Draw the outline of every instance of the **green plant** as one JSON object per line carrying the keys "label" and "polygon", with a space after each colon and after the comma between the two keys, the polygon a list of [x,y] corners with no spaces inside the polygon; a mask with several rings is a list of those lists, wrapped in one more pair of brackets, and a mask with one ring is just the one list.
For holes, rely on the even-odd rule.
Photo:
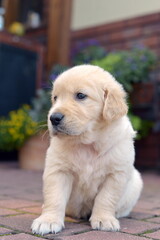
{"label": "green plant", "polygon": [[53,66],[50,73],[49,80],[49,81],[53,82],[58,76],[59,75],[66,70],[70,68],[69,67],[64,65],[58,64],[57,64]]}
{"label": "green plant", "polygon": [[156,56],[153,52],[146,48],[138,49],[139,48],[131,50],[125,51],[119,51],[108,54],[107,56],[102,59],[92,61],[92,64],[97,65],[110,72],[119,82],[123,84],[124,88],[130,93],[133,89],[133,84],[136,83],[141,82],[145,82],[149,80],[149,74],[155,65],[156,61]]}
{"label": "green plant", "polygon": [[128,116],[131,122],[134,129],[135,130],[137,131],[136,139],[138,140],[147,136],[149,132],[149,130],[153,127],[153,123],[149,121],[145,120],[143,120],[138,116],[135,115],[131,112],[129,112]]}
{"label": "green plant", "polygon": [[35,134],[37,130],[37,123],[33,120],[29,114],[30,108],[28,105],[23,105],[19,110],[13,111],[9,112],[9,113],[8,117],[1,117],[0,120],[0,150],[6,151],[10,151],[15,149],[19,149],[29,137]]}
{"label": "green plant", "polygon": [[89,63],[94,60],[98,60],[101,59],[106,56],[106,52],[105,48],[100,45],[98,41],[94,39],[90,39],[90,40],[78,42],[74,48],[72,49],[71,54],[71,64],[74,65],[84,64]]}
{"label": "green plant", "polygon": [[40,127],[44,125],[42,124],[46,124],[47,120],[47,115],[49,110],[51,106],[51,102],[50,97],[51,99],[50,92],[50,91],[42,89],[39,89],[37,92],[36,96],[32,101],[32,107],[30,111],[29,112],[30,115],[35,122],[37,122]]}

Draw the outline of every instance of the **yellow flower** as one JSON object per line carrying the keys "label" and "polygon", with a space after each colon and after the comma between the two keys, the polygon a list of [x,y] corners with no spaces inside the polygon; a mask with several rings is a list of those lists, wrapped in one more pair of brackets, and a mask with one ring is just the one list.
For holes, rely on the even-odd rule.
{"label": "yellow flower", "polygon": [[19,109],[16,111],[11,111],[9,114],[8,118],[0,118],[0,149],[4,150],[8,150],[17,149],[23,144],[26,139],[34,134],[35,134],[36,130],[37,123],[33,121],[29,114],[29,109],[31,108],[27,105],[23,105],[21,109]]}

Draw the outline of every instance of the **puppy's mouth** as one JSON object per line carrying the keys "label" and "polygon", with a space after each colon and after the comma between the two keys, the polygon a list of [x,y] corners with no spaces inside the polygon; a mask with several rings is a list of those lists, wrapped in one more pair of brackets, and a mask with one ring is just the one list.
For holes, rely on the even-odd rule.
{"label": "puppy's mouth", "polygon": [[55,127],[54,125],[53,130],[55,135],[60,134],[68,135],[72,135],[71,132],[72,131],[70,131],[64,127],[62,126],[57,126]]}
{"label": "puppy's mouth", "polygon": [[75,136],[79,135],[80,134],[76,132],[70,129],[69,129],[62,125],[63,126],[54,126],[52,127],[53,131],[54,136],[55,135],[60,135],[58,134],[62,135]]}

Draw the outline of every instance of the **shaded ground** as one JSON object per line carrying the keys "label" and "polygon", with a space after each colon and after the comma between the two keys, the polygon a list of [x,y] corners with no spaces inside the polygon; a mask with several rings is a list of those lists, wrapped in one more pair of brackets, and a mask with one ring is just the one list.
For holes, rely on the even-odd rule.
{"label": "shaded ground", "polygon": [[0,163],[0,192],[1,190],[0,199],[0,239],[3,240],[35,240],[42,239],[69,240],[102,240],[106,239],[113,240],[135,240],[156,239],[160,239],[160,177],[155,173],[144,173],[142,174],[144,182],[144,189],[141,197],[138,203],[129,217],[120,220],[121,227],[121,231],[116,233],[112,232],[92,231],[88,222],[79,222],[72,219],[66,218],[66,228],[60,233],[55,235],[53,234],[46,235],[42,237],[33,235],[31,232],[30,226],[32,222],[41,212],[42,196],[42,172],[27,171],[19,169],[15,164],[5,163]]}

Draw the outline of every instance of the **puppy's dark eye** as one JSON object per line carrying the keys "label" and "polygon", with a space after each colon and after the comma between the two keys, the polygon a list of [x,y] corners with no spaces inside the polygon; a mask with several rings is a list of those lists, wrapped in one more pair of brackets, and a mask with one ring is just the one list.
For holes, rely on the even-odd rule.
{"label": "puppy's dark eye", "polygon": [[54,96],[54,101],[58,100],[57,99],[57,96]]}
{"label": "puppy's dark eye", "polygon": [[80,92],[78,93],[76,93],[76,99],[81,100],[85,99],[86,97],[87,99],[87,95]]}

